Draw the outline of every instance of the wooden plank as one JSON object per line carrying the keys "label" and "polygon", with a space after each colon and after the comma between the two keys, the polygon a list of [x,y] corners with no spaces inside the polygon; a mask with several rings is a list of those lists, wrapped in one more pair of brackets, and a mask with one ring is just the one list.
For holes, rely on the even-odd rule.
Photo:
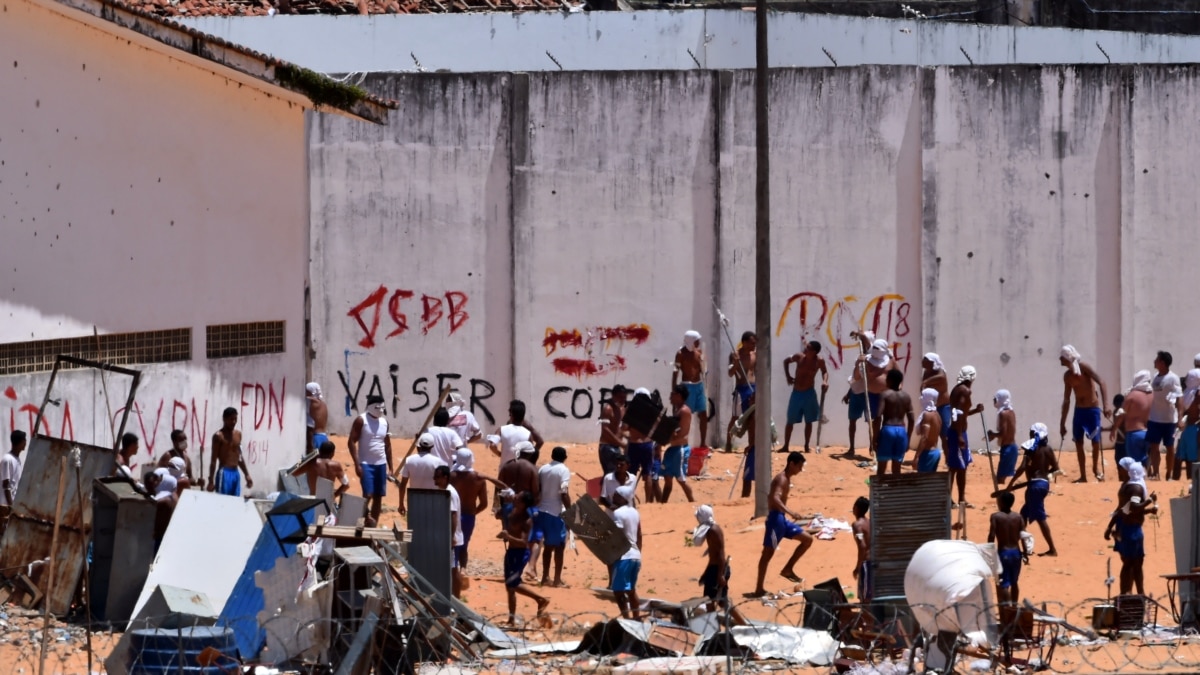
{"label": "wooden plank", "polygon": [[308,527],[307,534],[311,537],[321,537],[337,539],[355,539],[412,542],[412,532],[408,530],[401,530],[394,528],[371,528],[350,526],[313,524]]}

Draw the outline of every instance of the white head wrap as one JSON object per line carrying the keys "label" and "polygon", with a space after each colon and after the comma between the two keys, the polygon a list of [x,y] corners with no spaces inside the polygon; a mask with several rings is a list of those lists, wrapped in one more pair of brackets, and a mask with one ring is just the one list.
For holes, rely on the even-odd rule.
{"label": "white head wrap", "polygon": [[1136,372],[1133,378],[1132,385],[1125,393],[1127,394],[1133,391],[1138,391],[1148,393],[1153,393],[1152,383],[1151,385],[1152,377],[1150,371],[1146,370]]}
{"label": "white head wrap", "polygon": [[926,388],[921,391],[921,405],[923,411],[936,411],[937,408],[936,403],[940,394],[936,389],[930,388]]}
{"label": "white head wrap", "polygon": [[473,471],[474,455],[470,449],[464,447],[457,450],[455,456],[455,462],[452,470],[458,472]]}
{"label": "white head wrap", "polygon": [[1133,461],[1126,469],[1129,476],[1128,482],[1141,485],[1143,489],[1148,491],[1145,481],[1146,473],[1145,467],[1139,462]]}
{"label": "white head wrap", "polygon": [[1073,373],[1077,375],[1081,374],[1080,363],[1081,356],[1077,349],[1071,345],[1064,345],[1061,350],[1060,354],[1062,358],[1068,360]]}
{"label": "white head wrap", "polygon": [[616,495],[622,497],[628,505],[632,506],[634,499],[634,486],[624,485],[617,488],[615,492]]}
{"label": "white head wrap", "polygon": [[647,388],[643,387],[638,387],[634,392],[634,396],[644,395],[648,397],[652,394]]}
{"label": "white head wrap", "polygon": [[1126,456],[1122,458],[1118,463],[1120,468],[1124,469],[1128,474],[1129,467],[1133,464],[1138,462],[1131,457]]}
{"label": "white head wrap", "polygon": [[1009,410],[1013,409],[1011,402],[1011,395],[1009,391],[1005,389],[998,389],[994,396],[994,406],[1000,411]]}
{"label": "white head wrap", "polygon": [[181,457],[172,457],[169,461],[169,465],[167,469],[171,476],[177,479],[186,473],[186,463]]}
{"label": "white head wrap", "polygon": [[168,498],[176,491],[177,485],[177,481],[166,468],[157,468],[154,473],[161,479],[155,491],[154,499],[160,501]]}
{"label": "white head wrap", "polygon": [[1034,424],[1030,427],[1030,431],[1033,436],[1021,445],[1024,450],[1029,451],[1034,449],[1047,441],[1049,432],[1046,425],[1040,422]]}
{"label": "white head wrap", "polygon": [[959,371],[957,377],[957,383],[960,384],[967,382],[973,382],[977,376],[976,369],[970,365],[964,365]]}
{"label": "white head wrap", "polygon": [[698,347],[701,340],[701,334],[694,330],[690,330],[684,333],[683,346],[690,351],[694,351]]}
{"label": "white head wrap", "polygon": [[323,400],[323,394],[320,385],[315,382],[310,382],[306,384],[306,390],[307,394],[320,400]]}
{"label": "white head wrap", "polygon": [[715,517],[712,507],[708,505],[701,505],[694,511],[698,525],[693,531],[692,539],[694,545],[698,546],[703,543],[712,525],[715,525]]}
{"label": "white head wrap", "polygon": [[528,441],[523,441],[518,443],[514,447],[514,451],[517,456],[528,455],[533,455],[536,451],[535,445]]}
{"label": "white head wrap", "polygon": [[924,359],[930,361],[934,371],[944,371],[944,365],[939,355],[933,352],[929,352],[924,355]]}
{"label": "white head wrap", "polygon": [[888,344],[885,340],[880,339],[873,342],[869,353],[868,362],[872,365],[878,368],[884,368],[890,363],[891,357]]}
{"label": "white head wrap", "polygon": [[456,390],[452,390],[448,396],[447,401],[447,411],[450,415],[452,417],[456,416],[461,411],[465,401],[460,393]]}

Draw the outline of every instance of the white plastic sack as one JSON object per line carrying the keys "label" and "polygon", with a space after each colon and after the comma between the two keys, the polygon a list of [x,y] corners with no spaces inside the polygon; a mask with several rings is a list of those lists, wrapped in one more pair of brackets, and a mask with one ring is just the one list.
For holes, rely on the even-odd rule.
{"label": "white plastic sack", "polygon": [[955,540],[935,540],[922,545],[912,557],[905,574],[905,594],[914,615],[923,629],[932,634],[941,631],[970,634],[982,634],[993,622],[989,619],[995,577],[1001,572],[992,545],[982,546],[969,541]]}

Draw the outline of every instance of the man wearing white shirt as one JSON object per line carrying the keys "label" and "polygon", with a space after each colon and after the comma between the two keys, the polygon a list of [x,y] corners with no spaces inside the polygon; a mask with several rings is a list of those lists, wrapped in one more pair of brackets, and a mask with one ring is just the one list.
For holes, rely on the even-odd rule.
{"label": "man wearing white shirt", "polygon": [[450,421],[447,426],[456,432],[464,445],[476,440],[480,437],[481,428],[476,418],[457,391],[451,391],[448,402],[448,410],[450,417]]}
{"label": "man wearing white shirt", "polygon": [[613,567],[611,585],[622,617],[635,620],[639,619],[640,602],[637,595],[636,587],[641,565],[642,532],[640,526],[640,515],[632,505],[634,488],[630,486],[621,486],[612,497],[617,508],[612,513],[613,520],[622,531],[631,547]]}
{"label": "man wearing white shirt", "polygon": [[461,517],[462,509],[460,497],[457,491],[450,483],[450,470],[448,466],[442,465],[435,468],[433,478],[436,488],[446,490],[450,493],[450,502],[452,537],[452,594],[456,597],[461,597],[462,591],[462,570],[458,559],[457,552],[464,542],[464,536],[461,525]]}
{"label": "man wearing white shirt", "polygon": [[2,536],[6,527],[16,495],[22,471],[20,456],[27,446],[27,434],[17,429],[10,433],[11,451],[0,459],[0,536]]}
{"label": "man wearing white shirt", "polygon": [[441,407],[434,415],[433,424],[427,431],[434,438],[434,446],[431,453],[448,465],[452,464],[457,449],[463,446],[463,442],[458,433],[449,427],[450,417],[449,411]]}
{"label": "man wearing white shirt", "polygon": [[435,471],[439,466],[449,466],[433,453],[434,438],[428,433],[424,433],[418,438],[417,449],[417,454],[408,457],[400,471],[399,496],[399,503],[398,512],[402,515],[406,515],[406,503],[407,489],[411,487],[417,489],[435,489],[437,486],[434,479]]}
{"label": "man wearing white shirt", "polygon": [[628,471],[628,459],[624,454],[616,456],[613,460],[615,467],[614,471],[604,476],[602,480],[601,494],[599,503],[609,509],[610,513],[615,507],[613,498],[618,488],[625,486],[634,486],[638,477]]}
{"label": "man wearing white shirt", "polygon": [[547,584],[552,553],[555,565],[555,576],[550,585],[556,587],[565,587],[561,577],[567,533],[566,527],[561,515],[564,510],[570,507],[571,502],[568,490],[571,474],[570,470],[564,463],[567,457],[566,448],[557,445],[551,452],[551,462],[541,467],[538,471],[540,499],[534,527],[534,536],[543,538],[543,547],[541,584]]}
{"label": "man wearing white shirt", "polygon": [[1157,480],[1160,476],[1160,446],[1166,446],[1166,465],[1169,472],[1174,460],[1175,432],[1181,405],[1182,390],[1179,377],[1170,370],[1172,355],[1165,351],[1158,351],[1154,363],[1157,373],[1151,383],[1153,395],[1146,432],[1146,441],[1149,447],[1148,455],[1150,464],[1148,473],[1150,478]]}
{"label": "man wearing white shirt", "polygon": [[525,420],[526,407],[523,401],[513,400],[509,407],[509,422],[501,427],[496,437],[489,437],[488,448],[500,456],[500,467],[505,465],[517,456],[515,448],[518,443],[529,442],[539,451],[544,442],[540,434]]}

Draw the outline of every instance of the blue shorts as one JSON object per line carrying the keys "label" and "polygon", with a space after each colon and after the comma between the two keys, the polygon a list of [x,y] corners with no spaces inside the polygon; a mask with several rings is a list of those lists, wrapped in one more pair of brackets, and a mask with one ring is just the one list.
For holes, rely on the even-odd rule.
{"label": "blue shorts", "polygon": [[908,448],[909,441],[906,426],[882,426],[877,440],[876,459],[880,463],[888,461],[902,462]]}
{"label": "blue shorts", "polygon": [[454,547],[455,561],[456,566],[460,566],[458,561],[465,560],[467,551],[476,523],[476,515],[472,513],[460,513],[460,525],[463,535],[464,543]]}
{"label": "blue shorts", "polygon": [[1127,456],[1125,440],[1116,441],[1114,445],[1114,461],[1118,463],[1122,459]]}
{"label": "blue shorts", "polygon": [[1022,562],[1022,555],[1019,549],[1012,548],[999,550],[998,554],[1002,570],[998,586],[1001,588],[1010,588],[1018,583]]}
{"label": "blue shorts", "polygon": [[500,518],[503,530],[508,528],[508,520],[515,508],[513,502],[502,502],[500,506]]}
{"label": "blue shorts", "polygon": [[881,394],[873,393],[868,393],[867,398],[870,415],[870,420],[876,420],[881,414]]}
{"label": "blue shorts", "polygon": [[1127,431],[1125,439],[1125,455],[1144,465],[1148,463],[1148,443],[1147,439],[1148,435],[1147,430]]}
{"label": "blue shorts", "polygon": [[755,384],[743,384],[737,386],[735,389],[736,394],[739,396],[741,411],[743,414],[748,410],[750,397],[755,393],[756,389]]}
{"label": "blue shorts", "polygon": [[952,429],[945,439],[946,461],[947,467],[952,470],[966,470],[967,466],[972,463],[972,459],[965,431],[959,432]]}
{"label": "blue shorts", "polygon": [[1194,425],[1188,425],[1180,434],[1175,460],[1193,462],[1197,461],[1197,439],[1200,428]]}
{"label": "blue shorts", "polygon": [[856,393],[850,392],[848,402],[848,419],[852,421],[862,419],[866,412],[867,398],[865,393]]}
{"label": "blue shorts", "polygon": [[561,517],[548,514],[544,512],[539,512],[536,517],[534,526],[541,535],[545,545],[549,547],[559,547],[565,545],[567,534],[565,523]]}
{"label": "blue shorts", "polygon": [[1072,436],[1074,441],[1078,442],[1086,438],[1094,442],[1099,441],[1101,429],[1101,409],[1097,407],[1091,408],[1083,408],[1075,407],[1072,424]]}
{"label": "blue shorts", "polygon": [[776,549],[786,539],[794,538],[803,532],[803,528],[799,525],[788,520],[781,511],[770,510],[766,520],[766,530],[763,544],[765,548]]}
{"label": "blue shorts", "polygon": [[1143,529],[1141,524],[1129,524],[1119,523],[1117,530],[1118,539],[1113,549],[1123,558],[1145,558]]}
{"label": "blue shorts", "polygon": [[629,592],[634,591],[636,587],[641,565],[641,559],[620,559],[614,566],[612,579],[611,590],[615,592]]}
{"label": "blue shorts", "polygon": [[1010,444],[1002,447],[1000,451],[1000,455],[997,472],[997,479],[1010,478],[1014,476],[1019,456],[1019,447],[1015,444]]}
{"label": "blue shorts", "polygon": [[509,588],[514,588],[521,585],[523,571],[528,563],[531,555],[529,548],[508,548],[505,554],[503,563],[505,586]]}
{"label": "blue shorts", "polygon": [[241,496],[240,473],[238,467],[222,467],[219,472],[216,484],[216,491],[221,494],[232,496]]}
{"label": "blue shorts", "polygon": [[922,473],[927,473],[936,472],[941,458],[941,451],[935,447],[919,454],[917,464],[917,472]]}
{"label": "blue shorts", "polygon": [[[699,579],[699,584],[703,586],[704,597],[712,599],[723,599],[728,597],[728,584],[722,587],[719,583],[718,568],[717,564],[709,564]],[[726,564],[725,579],[727,582],[731,576],[731,567]]]}
{"label": "blue shorts", "polygon": [[1030,480],[1025,493],[1025,503],[1020,510],[1020,515],[1028,522],[1044,522],[1048,517],[1045,510],[1045,500],[1049,493],[1050,485],[1049,480],[1042,478]]}
{"label": "blue shorts", "polygon": [[361,466],[363,472],[361,480],[363,488],[363,493],[365,497],[379,496],[385,496],[387,491],[387,464],[382,464],[370,465],[363,463]]}
{"label": "blue shorts", "polygon": [[790,397],[787,412],[786,424],[791,425],[802,422],[809,423],[817,422],[820,418],[820,409],[818,397],[814,387],[806,390],[793,390]]}
{"label": "blue shorts", "polygon": [[707,398],[704,385],[703,383],[682,383],[688,389],[688,396],[686,402],[687,407],[694,413],[703,415],[707,413]]}
{"label": "blue shorts", "polygon": [[615,458],[622,454],[619,446],[603,443],[599,443],[599,461],[602,469],[602,473],[606,475],[615,471]]}
{"label": "blue shorts", "polygon": [[755,446],[748,446],[745,452],[745,464],[743,470],[743,479],[746,481],[754,481],[755,475]]}
{"label": "blue shorts", "polygon": [[629,466],[629,472],[641,476],[644,480],[650,475],[654,452],[654,442],[645,442],[643,443],[629,443],[627,447],[627,458]]}
{"label": "blue shorts", "polygon": [[944,404],[937,407],[937,411],[941,419],[941,434],[943,438],[948,437],[951,431],[952,409],[949,404]]}
{"label": "blue shorts", "polygon": [[1175,444],[1175,438],[1176,424],[1169,422],[1159,422],[1147,421],[1146,442],[1150,445],[1160,444],[1168,448],[1173,448]]}
{"label": "blue shorts", "polygon": [[662,461],[662,475],[666,478],[677,478],[682,482],[686,481],[686,471],[690,456],[690,446],[669,446],[665,451]]}
{"label": "blue shorts", "polygon": [[321,446],[324,442],[328,441],[328,435],[324,433],[314,433],[313,438],[313,450],[319,450]]}
{"label": "blue shorts", "polygon": [[864,561],[860,567],[857,582],[857,590],[858,598],[860,603],[869,601],[873,598],[874,582],[873,564],[869,561]]}

